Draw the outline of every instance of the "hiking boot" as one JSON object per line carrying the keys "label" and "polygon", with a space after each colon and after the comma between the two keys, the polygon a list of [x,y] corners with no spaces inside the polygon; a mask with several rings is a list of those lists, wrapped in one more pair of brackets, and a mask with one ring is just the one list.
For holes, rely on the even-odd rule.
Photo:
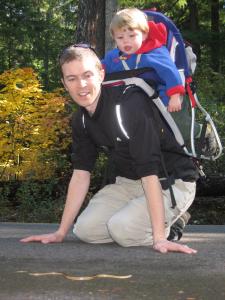
{"label": "hiking boot", "polygon": [[176,241],[180,240],[183,234],[183,231],[189,220],[191,216],[187,211],[171,226],[170,231],[170,233],[167,239],[167,240],[172,241]]}
{"label": "hiking boot", "polygon": [[215,154],[216,154],[217,150],[217,143],[216,139],[215,134],[210,124],[208,123],[207,125],[205,137],[205,142],[204,146],[202,150],[202,153],[207,156],[211,156]]}

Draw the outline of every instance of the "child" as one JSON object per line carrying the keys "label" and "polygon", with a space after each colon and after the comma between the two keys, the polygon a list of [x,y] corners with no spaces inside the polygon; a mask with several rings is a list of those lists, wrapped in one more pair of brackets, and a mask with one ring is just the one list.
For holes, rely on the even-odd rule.
{"label": "child", "polygon": [[166,29],[163,23],[155,23],[152,21],[147,22],[147,17],[141,10],[134,8],[130,8],[118,11],[113,18],[110,25],[110,32],[118,47],[108,52],[102,62],[104,66],[106,73],[118,72],[124,70],[134,69],[146,67],[152,68],[157,82],[157,90],[162,101],[167,106],[169,112],[175,112],[181,110],[181,103],[180,96],[184,94],[185,92],[180,75],[170,56],[169,52],[165,46],[167,37]]}

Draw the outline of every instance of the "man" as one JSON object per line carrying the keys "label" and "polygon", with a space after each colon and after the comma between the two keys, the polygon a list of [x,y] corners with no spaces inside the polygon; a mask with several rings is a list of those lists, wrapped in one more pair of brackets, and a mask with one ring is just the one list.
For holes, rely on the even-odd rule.
{"label": "man", "polygon": [[[189,158],[185,157],[153,105],[139,87],[101,87],[105,75],[100,61],[92,49],[82,44],[71,46],[65,49],[60,57],[60,64],[62,72],[62,82],[74,101],[79,105],[79,109],[72,121],[74,154],[73,155],[74,170],[69,184],[66,202],[61,222],[58,230],[53,233],[28,237],[21,240],[22,242],[39,241],[43,243],[62,242],[77,216],[88,191],[90,183],[90,175],[95,163],[99,148],[108,148],[115,167],[115,171],[117,176],[115,184],[107,185],[92,198],[87,207],[78,218],[73,231],[79,239],[91,243],[106,243],[114,241],[123,246],[153,245],[154,249],[162,253],[170,251],[176,251],[189,254],[196,253],[194,249],[167,240],[171,225],[186,211],[193,201],[195,194],[195,181],[197,177],[195,168]],[[161,144],[166,145],[167,151],[163,152],[164,160],[169,174],[173,173],[174,179],[173,190],[178,205],[172,209],[169,189],[162,190],[159,178],[162,174],[161,165]],[[124,117],[122,121],[130,137],[124,141],[115,114],[115,108],[121,96],[124,100],[121,109]]]}

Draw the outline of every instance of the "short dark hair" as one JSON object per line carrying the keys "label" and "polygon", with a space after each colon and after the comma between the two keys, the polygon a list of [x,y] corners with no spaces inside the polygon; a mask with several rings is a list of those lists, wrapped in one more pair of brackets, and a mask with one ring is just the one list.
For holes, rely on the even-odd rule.
{"label": "short dark hair", "polygon": [[102,70],[102,65],[100,60],[97,55],[95,51],[92,47],[87,44],[75,44],[67,47],[63,50],[59,56],[59,62],[60,68],[62,71],[62,66],[66,63],[68,63],[74,60],[78,60],[82,61],[83,60],[88,56],[90,56],[92,58],[95,63],[96,67],[98,70]]}

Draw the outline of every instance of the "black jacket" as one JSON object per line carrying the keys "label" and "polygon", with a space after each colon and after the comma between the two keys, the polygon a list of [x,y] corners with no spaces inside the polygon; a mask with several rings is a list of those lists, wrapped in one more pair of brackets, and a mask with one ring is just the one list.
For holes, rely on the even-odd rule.
{"label": "black jacket", "polygon": [[[95,162],[99,149],[104,148],[109,149],[110,155],[115,165],[116,175],[125,177],[131,179],[138,179],[145,176],[152,175],[157,175],[160,177],[166,177],[162,167],[162,157],[163,157],[168,174],[186,181],[195,181],[197,178],[197,171],[191,159],[185,155],[182,149],[178,144],[168,126],[161,116],[154,104],[142,90],[138,87],[128,87],[120,86],[118,87],[102,87],[102,92],[94,115],[90,116],[84,108],[79,108],[72,120],[73,140],[73,164],[75,169],[79,169],[91,171],[93,170]],[[116,112],[116,105],[120,104],[121,118],[121,122],[126,131],[127,137],[121,129]]]}

